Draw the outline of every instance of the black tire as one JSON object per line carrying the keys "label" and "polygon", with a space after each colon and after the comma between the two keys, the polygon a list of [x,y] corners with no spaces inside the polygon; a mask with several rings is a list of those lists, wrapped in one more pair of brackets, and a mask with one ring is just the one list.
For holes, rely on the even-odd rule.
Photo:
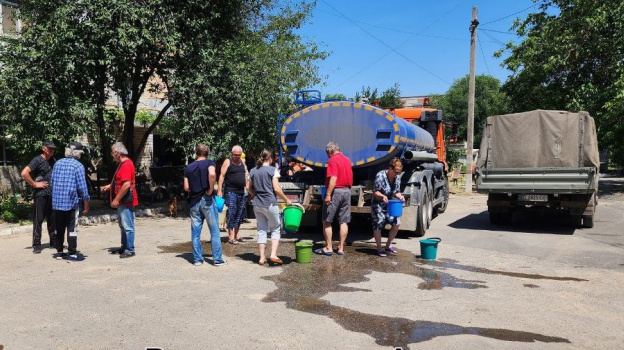
{"label": "black tire", "polygon": [[421,237],[425,235],[428,225],[427,213],[428,211],[427,205],[431,203],[428,200],[428,192],[426,187],[422,186],[418,191],[419,197],[416,219],[416,229],[413,234],[417,237]]}
{"label": "black tire", "polygon": [[429,228],[433,218],[434,213],[433,202],[433,191],[429,191],[428,193],[427,191],[427,206],[426,204],[427,210],[427,228]]}
{"label": "black tire", "polygon": [[585,228],[593,228],[594,226],[594,224],[593,215],[586,215],[582,216],[582,227]]}
{"label": "black tire", "polygon": [[439,214],[444,213],[448,206],[449,198],[449,181],[447,177],[445,181],[445,186],[441,189],[444,200],[435,210],[436,214]]}

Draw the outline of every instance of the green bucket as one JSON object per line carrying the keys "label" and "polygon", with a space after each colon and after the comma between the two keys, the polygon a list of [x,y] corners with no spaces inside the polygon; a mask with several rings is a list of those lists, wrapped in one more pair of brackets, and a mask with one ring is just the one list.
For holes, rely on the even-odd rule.
{"label": "green bucket", "polygon": [[437,246],[441,239],[436,237],[431,237],[433,238],[424,239],[420,240],[421,252],[421,258],[424,259],[431,260],[436,259],[437,253]]}
{"label": "green bucket", "polygon": [[296,257],[296,262],[299,263],[310,263],[311,261],[313,242],[300,241],[295,243]]}
{"label": "green bucket", "polygon": [[284,223],[284,227],[285,231],[292,233],[298,231],[304,211],[304,209],[300,204],[295,204],[285,208],[283,211]]}

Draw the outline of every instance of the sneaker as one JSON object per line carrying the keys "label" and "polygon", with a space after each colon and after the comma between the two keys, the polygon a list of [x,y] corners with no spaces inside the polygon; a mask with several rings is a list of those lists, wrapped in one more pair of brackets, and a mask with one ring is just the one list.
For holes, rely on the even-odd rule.
{"label": "sneaker", "polygon": [[57,260],[61,260],[67,256],[67,254],[62,252],[60,252],[53,255],[53,257]]}
{"label": "sneaker", "polygon": [[224,260],[218,262],[214,262],[213,265],[217,267],[218,267],[226,265],[228,263]]}
{"label": "sneaker", "polygon": [[125,252],[121,254],[120,253],[120,258],[127,258],[135,256],[135,252]]}
{"label": "sneaker", "polygon": [[40,246],[37,246],[33,247],[33,253],[35,254],[39,254],[43,251],[42,250]]}
{"label": "sneaker", "polygon": [[200,266],[204,263],[201,261],[196,261],[195,263],[194,261],[194,266]]}

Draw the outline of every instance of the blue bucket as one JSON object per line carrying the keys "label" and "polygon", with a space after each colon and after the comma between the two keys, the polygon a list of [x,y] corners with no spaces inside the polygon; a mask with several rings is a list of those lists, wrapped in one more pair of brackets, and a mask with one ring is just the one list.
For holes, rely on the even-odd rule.
{"label": "blue bucket", "polygon": [[388,201],[387,207],[388,211],[388,215],[392,217],[401,217],[402,215],[403,208],[403,204],[402,200],[396,199],[392,199]]}
{"label": "blue bucket", "polygon": [[225,199],[221,197],[217,196],[215,196],[215,200],[217,209],[220,214],[223,210],[225,202]]}
{"label": "blue bucket", "polygon": [[431,260],[436,259],[437,251],[437,246],[438,244],[441,240],[441,238],[435,237],[431,237],[433,238],[424,239],[420,240],[421,252],[421,258],[424,259]]}
{"label": "blue bucket", "polygon": [[321,193],[321,197],[323,201],[324,200],[326,193],[326,187],[324,186],[320,186]]}

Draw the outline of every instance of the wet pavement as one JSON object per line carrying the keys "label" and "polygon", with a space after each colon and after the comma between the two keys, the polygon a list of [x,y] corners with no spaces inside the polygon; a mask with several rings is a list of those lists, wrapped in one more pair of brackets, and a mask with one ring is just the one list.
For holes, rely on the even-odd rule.
{"label": "wet pavement", "polygon": [[[624,225],[622,203],[604,200],[594,230],[555,231],[556,225],[540,227],[519,217],[513,229],[503,230],[489,227],[480,196],[454,197],[446,213],[435,219],[426,237],[441,236],[437,260],[421,260],[418,239],[402,235],[395,241],[398,254],[378,258],[369,230],[353,227],[344,256],[313,255],[311,264],[297,264],[294,244],[298,239],[313,240],[319,248],[320,233],[312,231],[284,237],[277,254],[285,264],[259,266],[254,223],[245,225],[241,235],[250,241],[237,245],[228,244],[222,231],[223,251],[228,264],[223,267],[193,266],[188,217],[137,219],[137,257],[122,260],[108,251],[120,243],[117,224],[81,227],[78,247],[87,257],[85,261],[74,263],[53,260],[48,249],[36,256],[29,251],[27,233],[0,238],[0,344],[6,349],[76,349],[99,348],[106,349],[159,347],[163,349],[245,348],[268,349],[370,349],[400,347],[414,349],[611,349],[624,343],[620,330],[623,326],[624,300],[621,287],[624,280],[623,233],[612,228]],[[210,261],[210,243],[205,243],[204,254]]]}

